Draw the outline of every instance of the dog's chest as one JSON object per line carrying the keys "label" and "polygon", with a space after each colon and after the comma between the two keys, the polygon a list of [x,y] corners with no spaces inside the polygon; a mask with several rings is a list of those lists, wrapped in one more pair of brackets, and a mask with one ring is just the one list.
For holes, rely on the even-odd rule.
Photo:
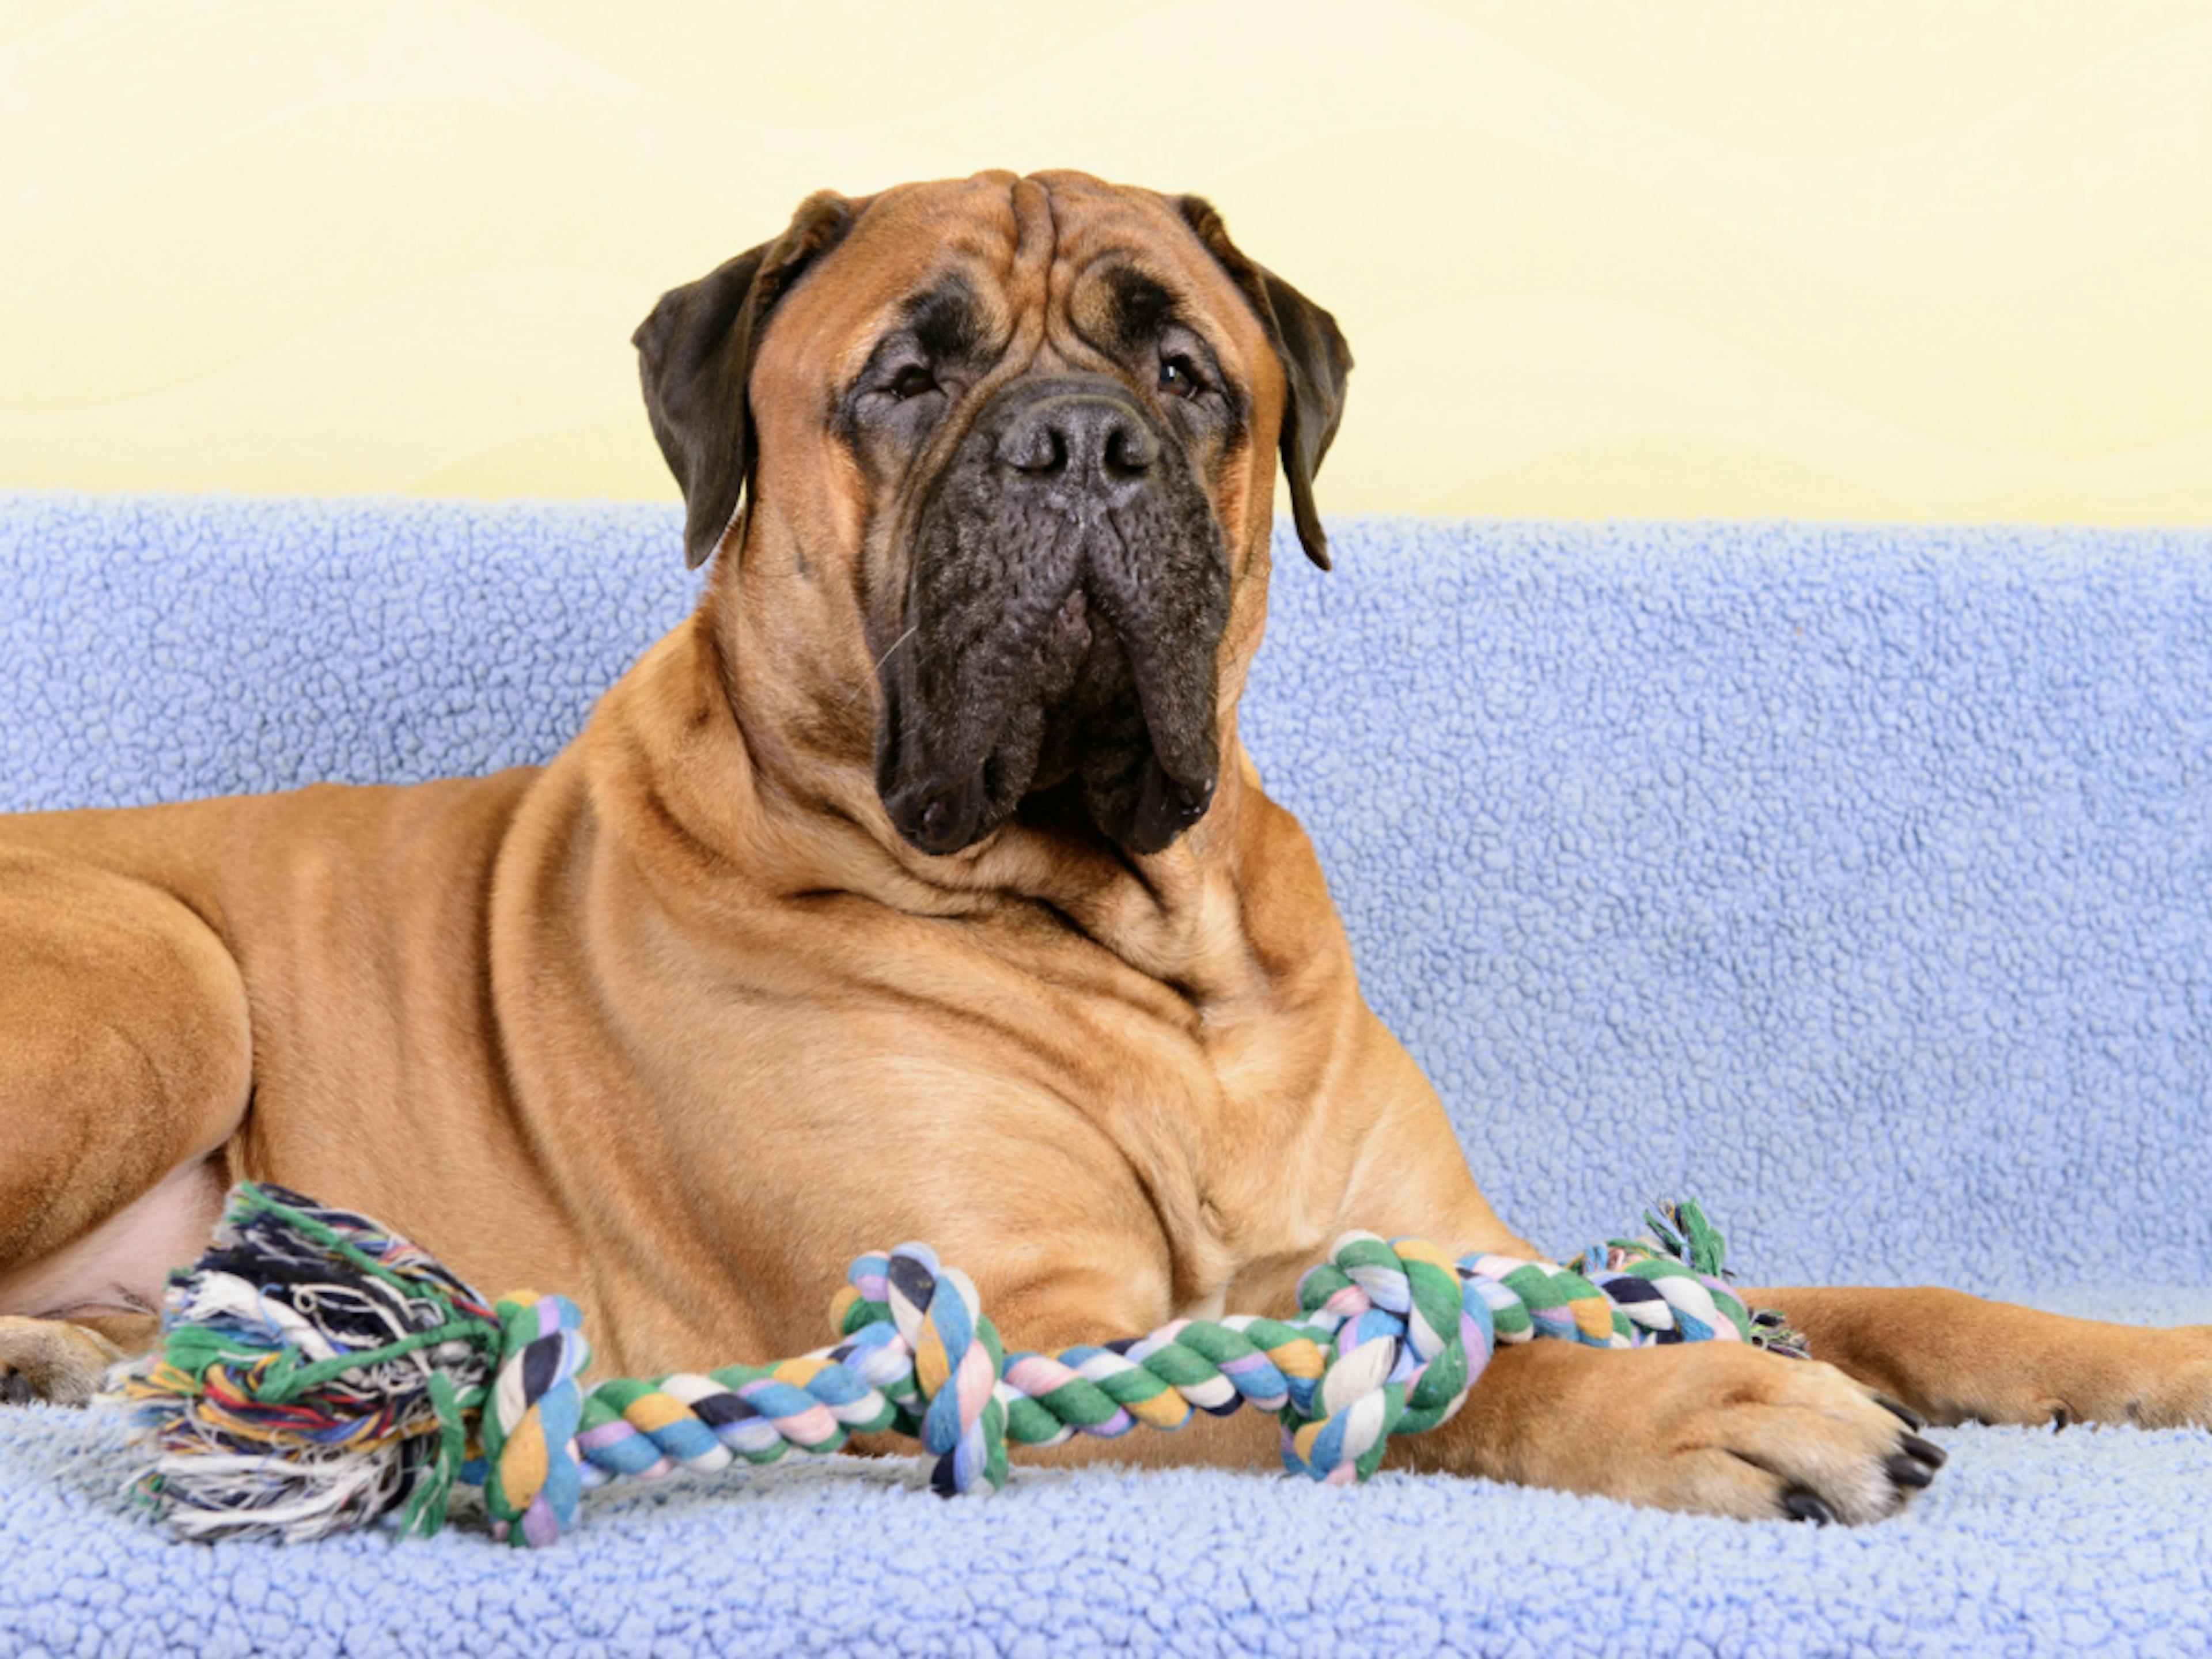
{"label": "dog's chest", "polygon": [[[1218,1315],[1241,1280],[1279,1279],[1284,1263],[1310,1261],[1334,1224],[1352,1149],[1330,1145],[1329,1115],[1321,1097],[1329,1053],[1324,1025],[1303,1007],[1272,994],[1273,981],[1243,960],[1193,976],[1212,988],[1201,993],[1100,957],[1095,948],[1071,943],[1041,955],[1010,949],[961,1000],[969,1015],[956,1034],[973,1099],[1000,1103],[980,1132],[1012,1159],[1032,1155],[1041,1139],[1096,1206],[1124,1208],[1133,1187],[1151,1223],[1171,1264],[1171,1310],[1180,1317]],[[917,1115],[944,1111],[942,1092],[926,1086],[908,1104]]]}
{"label": "dog's chest", "polygon": [[[1261,994],[1201,1000],[1078,939],[1018,920],[972,927],[889,926],[830,905],[810,922],[756,938],[711,973],[676,984],[651,975],[602,978],[598,992],[641,1069],[635,1079],[672,1166],[689,1171],[732,1234],[815,1238],[826,1261],[915,1237],[981,1275],[1010,1261],[1133,1273],[1149,1261],[1162,1276],[1160,1316],[1218,1311],[1241,1277],[1311,1255],[1334,1212],[1342,1161],[1316,1142],[1311,1109],[1322,1074],[1316,1023]],[[603,1158],[609,1135],[635,1131],[607,1125],[593,1134]],[[640,938],[635,961],[663,954]]]}

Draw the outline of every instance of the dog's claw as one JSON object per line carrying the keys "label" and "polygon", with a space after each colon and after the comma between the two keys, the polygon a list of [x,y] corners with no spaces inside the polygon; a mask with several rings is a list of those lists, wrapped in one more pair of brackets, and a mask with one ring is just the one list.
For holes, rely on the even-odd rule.
{"label": "dog's claw", "polygon": [[1915,1457],[1904,1453],[1893,1454],[1887,1462],[1886,1468],[1893,1483],[1899,1486],[1921,1489],[1931,1485],[1936,1470]]}
{"label": "dog's claw", "polygon": [[1834,1516],[1826,1504],[1816,1495],[1808,1490],[1801,1487],[1790,1489],[1783,1495],[1782,1504],[1793,1520],[1808,1521],[1824,1527],[1834,1521]]}
{"label": "dog's claw", "polygon": [[1908,1428],[1917,1431],[1926,1426],[1925,1419],[1917,1413],[1899,1401],[1883,1394],[1875,1393],[1871,1396],[1875,1402],[1905,1423]]}
{"label": "dog's claw", "polygon": [[1916,1434],[1905,1435],[1900,1443],[1905,1452],[1926,1465],[1932,1470],[1941,1468],[1948,1460],[1948,1455],[1940,1447]]}

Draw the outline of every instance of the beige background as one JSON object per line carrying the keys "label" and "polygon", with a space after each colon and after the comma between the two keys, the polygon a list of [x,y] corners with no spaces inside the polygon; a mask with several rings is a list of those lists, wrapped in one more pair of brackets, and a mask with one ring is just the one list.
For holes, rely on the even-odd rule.
{"label": "beige background", "polygon": [[1243,245],[1340,314],[1360,359],[1349,422],[1322,484],[1327,510],[2212,522],[2212,6],[2204,0],[1771,0],[1042,4],[452,0],[0,0],[0,486],[650,497],[672,495],[637,405],[628,332],[659,291],[775,231],[805,191],[1006,167],[1066,166],[1215,198]]}

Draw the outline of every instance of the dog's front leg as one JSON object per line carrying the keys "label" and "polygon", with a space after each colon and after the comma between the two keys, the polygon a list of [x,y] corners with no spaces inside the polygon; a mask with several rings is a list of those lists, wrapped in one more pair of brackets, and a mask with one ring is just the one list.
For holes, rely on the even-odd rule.
{"label": "dog's front leg", "polygon": [[[1456,1416],[1429,1434],[1392,1441],[1391,1465],[1612,1497],[1650,1507],[1742,1517],[1869,1521],[1893,1513],[1942,1463],[1943,1453],[1912,1431],[1918,1425],[1832,1365],[1781,1358],[1740,1343],[1705,1342],[1631,1351],[1589,1348],[1553,1338],[1500,1348]],[[1111,1330],[1131,1335],[1156,1327],[1164,1310],[1145,1275],[1062,1269],[1048,1278],[986,1292],[1010,1349],[1053,1353]],[[1280,1429],[1273,1418],[1249,1408],[1222,1418],[1194,1411],[1180,1430],[1161,1433],[1141,1425],[1111,1438],[1080,1433],[1054,1448],[1010,1448],[1017,1461],[1279,1468]]]}
{"label": "dog's front leg", "polygon": [[[1780,1358],[1741,1344],[1706,1342],[1630,1351],[1596,1349],[1545,1338],[1498,1351],[1456,1416],[1429,1434],[1393,1440],[1388,1465],[1608,1497],[1648,1507],[1750,1519],[1876,1520],[1895,1512],[1942,1466],[1943,1452],[1913,1431],[1914,1425],[1832,1365]],[[1273,1418],[1248,1409],[1224,1418],[1196,1413],[1181,1431],[1158,1433],[1141,1426],[1116,1438],[1079,1435],[1053,1449],[1012,1449],[1018,1462],[1279,1468],[1280,1431]]]}
{"label": "dog's front leg", "polygon": [[2153,1426],[2212,1425],[2212,1328],[2150,1328],[2072,1318],[1936,1288],[1788,1287],[1744,1291],[1751,1305],[1778,1308],[1807,1338],[1812,1352],[1936,1423],[2051,1424],[2100,1421]]}
{"label": "dog's front leg", "polygon": [[1944,1455],[1866,1389],[1825,1363],[1785,1358],[1741,1343],[1703,1342],[1629,1350],[1590,1348],[1553,1338],[1502,1347],[1492,1358],[1459,1413],[1431,1434],[1394,1443],[1392,1462],[1401,1467],[1464,1474],[1614,1498],[1654,1508],[1741,1517],[1870,1522],[1894,1512],[1941,1465]]}

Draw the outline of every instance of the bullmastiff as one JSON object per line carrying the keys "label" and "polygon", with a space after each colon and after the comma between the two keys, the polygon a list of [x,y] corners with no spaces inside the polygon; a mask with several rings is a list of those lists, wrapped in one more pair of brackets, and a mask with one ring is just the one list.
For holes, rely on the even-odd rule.
{"label": "bullmastiff", "polygon": [[[1237,702],[1264,627],[1277,465],[1306,555],[1328,564],[1312,485],[1341,416],[1351,356],[1332,316],[1240,252],[1207,204],[1061,173],[988,174],[805,202],[783,233],[662,298],[635,335],[651,425],[684,493],[688,561],[712,564],[695,611],[607,691],[580,734],[547,766],[404,787],[349,787],[0,818],[0,1384],[8,1398],[83,1401],[109,1364],[149,1344],[165,1272],[198,1255],[228,1182],[263,1178],[387,1220],[484,1287],[557,1286],[581,1303],[604,1366],[647,1375],[811,1349],[848,1259],[891,1240],[921,1237],[969,1271],[1011,1345],[1042,1351],[1224,1311],[1289,1311],[1296,1275],[1347,1227],[1429,1237],[1450,1253],[1538,1254],[1486,1204],[1432,1089],[1364,1004],[1313,851],[1239,744]],[[1943,1461],[1923,1423],[2212,1422],[2212,1334],[2103,1327],[1930,1290],[1753,1290],[1809,1336],[1810,1363],[1732,1343],[1609,1351],[1548,1340],[1501,1350],[1455,1419],[1392,1452],[1400,1462],[1719,1515],[1868,1521],[1894,1512]],[[1080,1440],[1042,1456],[1273,1465],[1276,1425],[1248,1413],[1113,1443]]]}

